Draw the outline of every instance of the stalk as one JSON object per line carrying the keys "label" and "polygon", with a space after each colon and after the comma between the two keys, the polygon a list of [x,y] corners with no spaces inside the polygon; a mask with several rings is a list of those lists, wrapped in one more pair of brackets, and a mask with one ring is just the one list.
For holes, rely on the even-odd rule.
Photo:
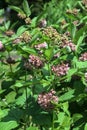
{"label": "stalk", "polygon": [[52,130],[54,130],[54,111],[53,109],[52,116],[53,116],[52,119]]}

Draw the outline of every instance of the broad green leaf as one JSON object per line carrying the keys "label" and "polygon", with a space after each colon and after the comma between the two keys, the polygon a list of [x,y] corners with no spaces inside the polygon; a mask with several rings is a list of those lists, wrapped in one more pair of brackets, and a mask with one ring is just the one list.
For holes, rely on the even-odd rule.
{"label": "broad green leaf", "polygon": [[77,69],[75,68],[71,68],[73,69],[69,69],[67,75],[67,77],[70,77],[77,72]]}
{"label": "broad green leaf", "polygon": [[9,121],[7,122],[0,122],[0,130],[11,130],[17,127],[18,125],[16,121]]}
{"label": "broad green leaf", "polygon": [[10,110],[6,109],[2,110],[0,108],[0,119],[6,116],[7,114],[8,116],[8,111]]}
{"label": "broad green leaf", "polygon": [[16,93],[17,92],[11,91],[13,92],[9,92],[9,94],[7,94],[5,98],[6,98],[6,101],[7,103],[11,103],[15,101]]}
{"label": "broad green leaf", "polygon": [[28,18],[31,14],[31,13],[28,2],[26,1],[28,0],[23,0],[23,7],[25,14],[26,12],[26,14]]}
{"label": "broad green leaf", "polygon": [[23,84],[21,82],[17,81],[14,86],[19,88],[23,87]]}
{"label": "broad green leaf", "polygon": [[62,107],[63,111],[69,115],[69,113],[68,109],[69,105],[68,102],[64,102],[62,105]]}
{"label": "broad green leaf", "polygon": [[37,55],[36,51],[32,48],[29,48],[25,46],[24,47],[20,47],[21,50],[29,54],[33,54]]}
{"label": "broad green leaf", "polygon": [[79,69],[86,69],[87,67],[87,61],[82,61],[84,62],[80,61],[77,61],[76,63],[76,67]]}
{"label": "broad green leaf", "polygon": [[44,54],[47,60],[51,60],[51,59],[53,56],[53,48],[50,48],[44,51],[46,52]]}
{"label": "broad green leaf", "polygon": [[72,99],[74,96],[74,94],[75,90],[70,90],[64,94],[61,96],[60,96],[59,100],[62,101],[64,101]]}

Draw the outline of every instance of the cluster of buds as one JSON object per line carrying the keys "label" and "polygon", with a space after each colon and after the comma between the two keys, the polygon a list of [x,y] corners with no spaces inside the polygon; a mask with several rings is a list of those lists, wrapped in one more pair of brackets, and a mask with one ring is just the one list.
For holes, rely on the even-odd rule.
{"label": "cluster of buds", "polygon": [[28,24],[29,24],[31,23],[31,19],[29,17],[25,19],[25,23]]}
{"label": "cluster of buds", "polygon": [[61,22],[62,26],[63,25],[67,24],[66,20],[64,18]]}
{"label": "cluster of buds", "polygon": [[19,18],[24,20],[26,24],[30,24],[31,23],[31,19],[28,17],[26,17],[26,14],[22,13],[18,13],[18,16]]}
{"label": "cluster of buds", "polygon": [[21,42],[20,38],[15,38],[17,39],[13,40],[13,44],[17,44]]}
{"label": "cluster of buds", "polygon": [[15,59],[11,57],[8,57],[6,61],[7,61],[8,64],[15,64]]}
{"label": "cluster of buds", "polygon": [[41,28],[42,28],[46,27],[47,23],[48,22],[44,19],[43,19],[39,22],[38,26]]}
{"label": "cluster of buds", "polygon": [[87,71],[85,74],[85,79],[87,82]]}
{"label": "cluster of buds", "polygon": [[73,21],[73,24],[77,26],[79,22],[80,21],[77,20]]}
{"label": "cluster of buds", "polygon": [[86,7],[87,5],[87,0],[82,0],[82,2]]}
{"label": "cluster of buds", "polygon": [[27,60],[26,62],[25,60],[24,64],[24,68],[27,70],[31,70],[32,68],[32,67]]}
{"label": "cluster of buds", "polygon": [[38,103],[42,108],[46,110],[51,110],[55,108],[53,107],[55,107],[53,103],[58,103],[58,97],[54,95],[57,93],[52,89],[51,88],[50,92],[46,93],[42,93],[38,95]]}
{"label": "cluster of buds", "polygon": [[43,30],[43,34],[49,37],[50,39],[55,41],[56,40],[60,40],[60,35],[57,31],[57,30],[50,26],[51,27],[44,28]]}
{"label": "cluster of buds", "polygon": [[0,52],[4,51],[4,47],[1,41],[0,42]]}
{"label": "cluster of buds", "polygon": [[55,56],[52,57],[56,58],[59,58],[60,57],[60,53],[59,52],[53,55]]}
{"label": "cluster of buds", "polygon": [[43,62],[42,61],[39,57],[34,55],[30,55],[28,60],[30,64],[37,68],[39,68],[43,66]]}
{"label": "cluster of buds", "polygon": [[65,48],[68,46],[69,46],[72,51],[75,51],[76,47],[77,46],[73,43],[71,42],[73,41],[64,39],[62,42],[62,45],[61,43],[60,47]]}
{"label": "cluster of buds", "polygon": [[4,33],[8,36],[12,36],[14,33],[14,31],[13,30],[9,30]]}
{"label": "cluster of buds", "polygon": [[87,52],[86,52],[82,54],[81,55],[79,58],[79,60],[84,61],[86,61],[87,59]]}
{"label": "cluster of buds", "polygon": [[47,48],[47,44],[48,43],[45,42],[35,45],[35,48],[38,50],[45,48]]}
{"label": "cluster of buds", "polygon": [[21,41],[26,42],[26,43],[30,42],[31,38],[32,38],[28,31],[25,31],[20,37]]}
{"label": "cluster of buds", "polygon": [[68,63],[66,64],[62,63],[61,65],[52,66],[52,71],[58,76],[62,76],[66,75],[68,71],[70,68]]}
{"label": "cluster of buds", "polygon": [[26,18],[26,14],[22,13],[18,13],[17,16],[21,19],[25,19]]}
{"label": "cluster of buds", "polygon": [[68,14],[70,14],[77,15],[79,11],[79,10],[75,8],[72,10],[70,9],[65,12]]}

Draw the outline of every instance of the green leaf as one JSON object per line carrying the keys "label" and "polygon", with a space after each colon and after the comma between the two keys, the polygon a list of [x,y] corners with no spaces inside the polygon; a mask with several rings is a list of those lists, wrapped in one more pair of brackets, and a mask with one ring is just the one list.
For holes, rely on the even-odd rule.
{"label": "green leaf", "polygon": [[5,98],[6,98],[7,103],[11,103],[15,101],[16,94],[17,93],[13,91],[11,92],[8,94],[7,94]]}
{"label": "green leaf", "polygon": [[23,3],[23,7],[25,14],[26,12],[26,14],[28,18],[31,14],[31,13],[28,2],[26,1],[28,0],[24,0]]}
{"label": "green leaf", "polygon": [[14,6],[9,6],[9,7],[19,13],[19,12],[23,14],[25,13],[18,7]]}
{"label": "green leaf", "polygon": [[84,130],[87,130],[87,122],[84,127]]}
{"label": "green leaf", "polygon": [[70,81],[73,75],[76,74],[77,70],[78,69],[73,68],[71,69],[69,69],[67,75],[67,81]]}
{"label": "green leaf", "polygon": [[4,14],[4,9],[0,9],[0,16]]}
{"label": "green leaf", "polygon": [[82,37],[81,35],[77,43],[76,49],[77,53],[79,48],[80,47],[85,36],[85,33],[83,33]]}
{"label": "green leaf", "polygon": [[17,31],[17,35],[19,36],[27,30],[27,27],[23,25],[24,26],[19,27]]}
{"label": "green leaf", "polygon": [[44,54],[47,60],[50,60],[53,56],[53,48],[50,48],[44,51],[46,52]]}
{"label": "green leaf", "polygon": [[25,130],[38,130],[38,128],[33,126],[30,127]]}
{"label": "green leaf", "polygon": [[16,121],[9,121],[7,122],[0,122],[0,130],[11,130],[17,127],[18,125]]}
{"label": "green leaf", "polygon": [[20,47],[21,50],[28,53],[29,54],[33,54],[37,55],[36,51],[35,50],[31,48],[27,48],[25,45],[24,47]]}
{"label": "green leaf", "polygon": [[79,122],[79,119],[83,118],[83,115],[82,115],[78,113],[74,114],[73,113],[72,120],[73,118],[73,123],[77,122],[78,120]]}
{"label": "green leaf", "polygon": [[87,61],[82,61],[84,62],[80,61],[81,62],[77,61],[76,63],[76,67],[79,69],[86,69],[87,67]]}
{"label": "green leaf", "polygon": [[74,94],[75,90],[70,90],[64,94],[61,96],[60,96],[59,100],[62,101],[64,101],[72,99],[74,96]]}
{"label": "green leaf", "polygon": [[10,27],[11,22],[9,21],[5,23],[5,27],[7,31]]}

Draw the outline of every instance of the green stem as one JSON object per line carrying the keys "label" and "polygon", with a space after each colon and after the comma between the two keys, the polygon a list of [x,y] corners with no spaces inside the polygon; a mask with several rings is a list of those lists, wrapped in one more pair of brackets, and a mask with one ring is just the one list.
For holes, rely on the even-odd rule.
{"label": "green stem", "polygon": [[53,110],[52,117],[53,115],[52,120],[52,130],[54,130],[54,112]]}
{"label": "green stem", "polygon": [[[12,72],[13,72],[11,63],[9,65],[11,73]],[[8,52],[8,57],[12,57],[10,55],[10,52]]]}
{"label": "green stem", "polygon": [[[28,123],[27,124],[28,119],[27,112],[28,107],[28,103],[27,99],[28,99],[27,91],[27,87],[25,87],[26,100],[26,104],[25,111],[26,111],[25,122],[24,130],[26,130]],[[27,79],[27,72],[26,70],[25,77],[25,83]]]}

